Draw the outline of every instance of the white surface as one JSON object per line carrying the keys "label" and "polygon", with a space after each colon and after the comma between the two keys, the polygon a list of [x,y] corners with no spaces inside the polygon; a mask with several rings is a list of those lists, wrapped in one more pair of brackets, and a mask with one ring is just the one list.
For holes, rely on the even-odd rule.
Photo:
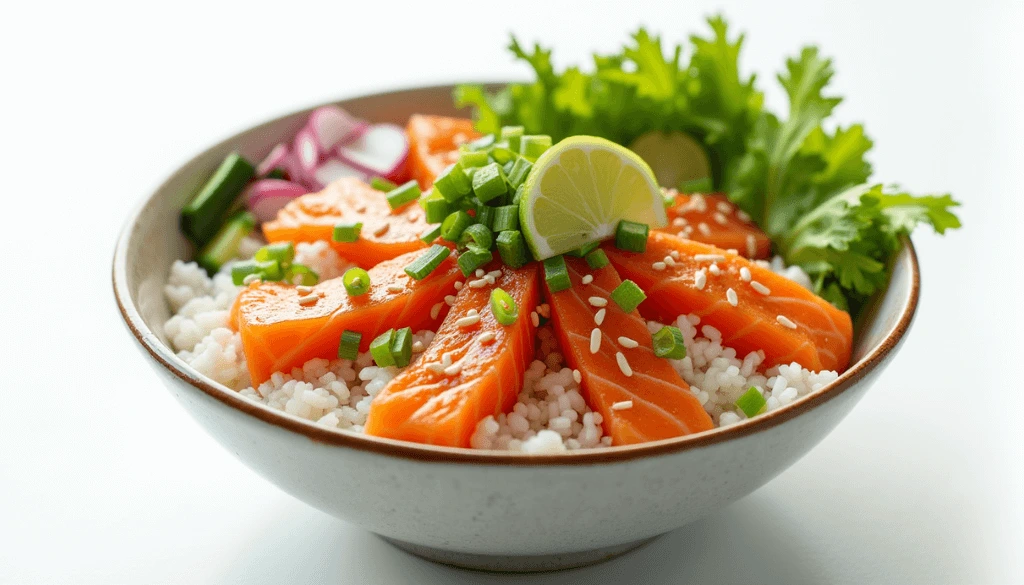
{"label": "white surface", "polygon": [[[273,114],[312,102],[389,86],[525,74],[503,51],[507,30],[557,46],[559,62],[580,60],[590,49],[612,50],[635,23],[644,22],[673,41],[699,26],[698,17],[720,7],[712,3],[619,4],[531,2],[505,4],[505,14],[488,14],[479,1],[464,5],[481,19],[461,18],[456,8],[373,6],[356,15],[342,3],[209,6],[204,3],[80,3],[35,9],[7,8],[0,26],[5,86],[0,94],[5,213],[0,236],[12,285],[1,293],[0,360],[7,374],[0,403],[0,582],[194,583],[277,582],[401,583],[552,582],[1005,583],[1024,579],[1013,551],[1023,539],[1021,385],[1008,371],[1020,364],[1020,231],[1024,118],[1021,112],[1022,5],[1006,2],[864,2],[837,7],[816,2],[724,3],[733,23],[748,33],[745,64],[767,80],[802,42],[817,41],[837,62],[836,92],[849,98],[838,110],[843,121],[864,120],[877,145],[873,157],[878,177],[917,191],[950,190],[964,202],[965,229],[942,239],[923,233],[916,237],[924,272],[924,296],[915,328],[899,359],[837,431],[774,482],[728,509],[613,562],[573,572],[529,577],[494,576],[450,570],[406,555],[353,526],[332,519],[285,495],[244,467],[202,433],[161,387],[120,323],[109,288],[109,265],[114,239],[128,210],[175,166],[212,141]],[[440,27],[452,23],[460,29],[450,37]]]}

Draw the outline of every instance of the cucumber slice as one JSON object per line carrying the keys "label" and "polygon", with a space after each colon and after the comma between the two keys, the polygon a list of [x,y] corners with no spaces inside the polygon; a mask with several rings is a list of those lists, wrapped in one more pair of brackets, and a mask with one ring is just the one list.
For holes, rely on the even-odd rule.
{"label": "cucumber slice", "polygon": [[213,175],[204,185],[198,193],[181,211],[181,229],[197,245],[202,246],[211,240],[220,227],[226,213],[255,174],[255,167],[237,153],[233,152],[227,156]]}

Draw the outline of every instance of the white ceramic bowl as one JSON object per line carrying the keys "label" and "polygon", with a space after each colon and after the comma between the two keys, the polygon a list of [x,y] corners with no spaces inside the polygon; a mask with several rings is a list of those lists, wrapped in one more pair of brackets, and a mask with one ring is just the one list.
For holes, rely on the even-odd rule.
{"label": "white ceramic bowl", "polygon": [[[891,282],[858,321],[853,366],[832,384],[788,406],[723,429],[653,443],[561,455],[533,456],[419,445],[328,429],[248,400],[191,370],[168,346],[161,327],[169,316],[162,290],[172,261],[190,256],[191,248],[178,231],[178,210],[229,151],[236,150],[257,161],[281,139],[292,136],[303,124],[309,110],[274,119],[223,141],[182,166],[132,214],[117,244],[113,265],[113,286],[125,323],[168,388],[213,437],[252,468],[290,494],[334,516],[358,524],[421,556],[466,567],[505,570],[539,570],[569,567],[607,558],[715,511],[757,489],[805,454],[841,421],[895,355],[913,320],[919,292],[918,265],[908,238],[893,263]],[[451,103],[451,85],[370,95],[340,102],[341,107],[371,120],[403,123],[414,112],[457,115]]]}

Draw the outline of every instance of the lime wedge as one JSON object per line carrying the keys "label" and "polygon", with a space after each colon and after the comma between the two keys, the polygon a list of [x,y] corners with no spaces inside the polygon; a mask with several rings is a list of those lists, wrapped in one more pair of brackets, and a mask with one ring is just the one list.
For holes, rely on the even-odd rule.
{"label": "lime wedge", "polygon": [[682,132],[673,132],[651,131],[640,136],[630,145],[630,149],[641,157],[652,169],[660,185],[669,188],[678,188],[686,192],[710,191],[712,175],[708,157],[702,146],[690,136]]}
{"label": "lime wedge", "polygon": [[536,259],[541,260],[577,249],[586,244],[613,236],[620,220],[627,220],[646,224],[653,228],[665,227],[667,222],[662,195],[652,171],[642,159],[630,150],[604,139],[590,136],[573,136],[563,140],[543,153],[538,159],[523,185],[523,193],[520,206],[520,221],[528,246]]}

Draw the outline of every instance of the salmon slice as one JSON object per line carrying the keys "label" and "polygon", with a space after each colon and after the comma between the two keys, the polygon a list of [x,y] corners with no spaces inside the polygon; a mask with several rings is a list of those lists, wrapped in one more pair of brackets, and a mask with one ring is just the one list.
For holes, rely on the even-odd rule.
{"label": "salmon slice", "polygon": [[[421,234],[426,231],[427,225],[424,210],[414,202],[392,212],[385,194],[354,178],[342,178],[328,185],[323,190],[296,198],[280,210],[276,219],[262,225],[263,232],[268,241],[313,242],[319,240],[328,241],[340,256],[366,269],[381,262],[427,246],[420,239]],[[334,225],[342,222],[350,223],[361,222],[363,226],[358,241],[350,242],[332,242]]]}
{"label": "salmon slice", "polygon": [[[611,300],[604,308],[606,314],[600,327],[601,337],[600,347],[596,353],[591,353],[591,333],[597,327],[594,314],[601,309],[590,304],[590,297],[609,299],[610,294],[621,282],[619,275],[611,265],[592,271],[582,259],[566,257],[572,288],[557,292],[546,291],[554,326],[562,350],[569,364],[581,374],[581,391],[591,408],[601,413],[605,430],[615,445],[630,444],[685,435],[713,428],[712,420],[668,361],[653,354],[651,334],[637,312],[625,313]],[[617,361],[616,352],[621,352],[632,371],[631,376],[624,373]],[[638,343],[636,347],[624,347],[619,337],[626,337]],[[591,273],[594,280],[589,284],[582,284],[582,277]],[[631,402],[629,408],[620,408]]]}
{"label": "salmon slice", "polygon": [[[722,345],[736,350],[741,357],[750,351],[764,350],[768,366],[796,362],[808,369],[842,371],[848,366],[852,345],[852,323],[849,315],[791,280],[740,256],[712,246],[664,233],[650,234],[646,251],[641,254],[628,253],[607,245],[603,246],[612,263],[624,277],[633,280],[645,291],[647,298],[639,307],[644,315],[664,322],[673,320],[681,314],[693,313],[701,318],[701,323],[715,327],[722,333]],[[674,252],[679,254],[673,265],[657,270],[652,266]],[[750,271],[750,282],[743,278],[743,267]],[[709,269],[714,263],[721,273],[716,275]],[[697,277],[701,270],[707,277]],[[703,288],[698,285],[706,278]]]}
{"label": "salmon slice", "polygon": [[448,165],[458,161],[459,155],[457,146],[480,137],[480,133],[474,130],[472,120],[460,118],[426,115],[412,115],[407,126],[407,135],[410,143],[409,164],[411,176],[419,182],[421,188],[426,189],[432,186],[434,180]]}
{"label": "salmon slice", "polygon": [[362,333],[360,349],[364,352],[376,336],[390,328],[411,327],[414,331],[435,326],[438,319],[431,319],[431,308],[453,291],[455,282],[461,274],[454,261],[448,258],[432,273],[421,281],[413,280],[402,269],[423,252],[412,252],[382,263],[368,271],[372,284],[369,293],[356,297],[349,297],[340,277],[322,282],[312,288],[312,295],[320,297],[314,302],[299,302],[300,297],[309,296],[299,292],[296,287],[275,282],[253,283],[239,294],[232,309],[231,321],[240,333],[243,347],[254,386],[258,387],[275,372],[287,372],[313,358],[334,359],[337,355],[340,337],[344,329]]}
{"label": "salmon slice", "polygon": [[734,249],[747,258],[765,259],[769,257],[771,252],[771,240],[753,222],[722,194],[676,194],[674,203],[666,210],[670,224],[665,228],[658,230],[715,246],[724,249]]}
{"label": "salmon slice", "polygon": [[[448,316],[424,354],[395,378],[374,398],[364,430],[367,434],[422,443],[469,448],[471,437],[479,421],[489,415],[496,415],[511,408],[522,388],[524,373],[534,354],[535,330],[528,315],[538,303],[537,266],[533,264],[517,270],[504,268],[495,285],[510,293],[520,311],[517,320],[507,327],[498,323],[489,306],[492,287],[477,288],[463,287],[458,294]],[[441,371],[446,353],[459,371],[448,374]],[[470,325],[458,321],[470,315],[471,310],[477,310],[480,322]],[[481,335],[495,336],[487,342]]]}

